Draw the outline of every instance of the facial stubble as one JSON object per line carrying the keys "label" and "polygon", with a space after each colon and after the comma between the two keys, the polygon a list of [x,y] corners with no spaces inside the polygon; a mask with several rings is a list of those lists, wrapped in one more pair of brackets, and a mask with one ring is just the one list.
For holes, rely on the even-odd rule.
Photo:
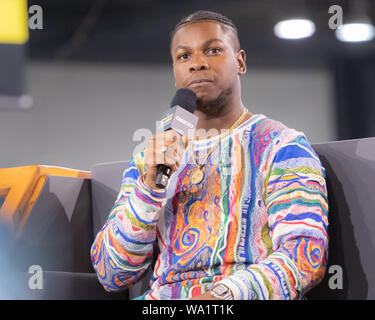
{"label": "facial stubble", "polygon": [[221,113],[221,111],[225,106],[228,101],[229,96],[233,95],[232,94],[232,88],[229,88],[225,89],[220,93],[216,99],[212,100],[205,100],[201,98],[197,98],[197,107],[196,109],[210,116],[216,116]]}

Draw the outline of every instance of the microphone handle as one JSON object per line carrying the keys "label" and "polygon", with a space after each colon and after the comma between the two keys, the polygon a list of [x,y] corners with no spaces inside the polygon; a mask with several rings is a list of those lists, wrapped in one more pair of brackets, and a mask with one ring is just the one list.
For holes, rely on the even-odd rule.
{"label": "microphone handle", "polygon": [[155,185],[160,189],[162,189],[166,188],[168,181],[169,178],[171,174],[172,170],[171,168],[163,164],[159,164],[157,167],[157,173]]}

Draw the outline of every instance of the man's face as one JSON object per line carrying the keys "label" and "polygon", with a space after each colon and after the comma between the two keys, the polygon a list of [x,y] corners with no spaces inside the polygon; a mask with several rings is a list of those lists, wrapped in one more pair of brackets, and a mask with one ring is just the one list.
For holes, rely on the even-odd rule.
{"label": "man's face", "polygon": [[[218,23],[214,22],[200,22],[198,23],[188,24],[177,31],[173,39],[171,47],[174,75],[177,88],[187,88],[192,90],[198,95],[198,106],[211,103],[217,100],[221,96],[230,95],[234,86],[238,80],[238,76],[243,71],[247,71],[243,61],[244,55],[235,51],[235,45],[234,36],[232,32],[225,29]],[[243,68],[239,70],[241,64]]]}

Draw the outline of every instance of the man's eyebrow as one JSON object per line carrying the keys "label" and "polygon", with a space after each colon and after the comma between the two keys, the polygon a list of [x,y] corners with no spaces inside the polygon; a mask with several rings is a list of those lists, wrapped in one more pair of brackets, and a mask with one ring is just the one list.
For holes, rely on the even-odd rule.
{"label": "man's eyebrow", "polygon": [[190,48],[191,47],[180,45],[178,45],[175,49],[174,51],[176,51],[180,49],[185,49],[186,50]]}
{"label": "man's eyebrow", "polygon": [[[223,41],[217,38],[212,38],[214,39],[210,39],[204,42],[202,46],[205,47],[209,46],[212,42],[223,42]],[[184,49],[186,50],[191,48],[188,46],[178,45],[175,49],[174,51],[177,51],[179,49]]]}
{"label": "man's eyebrow", "polygon": [[207,47],[208,46],[213,42],[224,42],[221,40],[216,38],[212,38],[214,39],[211,39],[207,41],[203,44],[203,47]]}

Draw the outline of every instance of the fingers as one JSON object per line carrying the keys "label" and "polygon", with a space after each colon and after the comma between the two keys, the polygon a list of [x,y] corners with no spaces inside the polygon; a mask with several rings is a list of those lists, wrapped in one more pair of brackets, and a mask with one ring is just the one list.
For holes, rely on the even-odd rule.
{"label": "fingers", "polygon": [[[150,167],[154,167],[158,164],[164,164],[172,168],[172,171],[176,171],[179,166],[184,152],[188,144],[188,136],[183,136],[179,135],[176,131],[172,130],[167,130],[169,131],[159,133],[154,135],[148,142],[145,151],[145,157],[146,164]],[[162,151],[166,148],[165,152]]]}
{"label": "fingers", "polygon": [[179,167],[180,162],[179,161],[179,160],[174,157],[165,156],[164,164],[172,169],[172,172],[176,171]]}
{"label": "fingers", "polygon": [[167,151],[160,156],[164,157],[164,164],[165,164],[172,168],[172,172],[173,171],[177,170],[180,164],[182,158],[183,152],[184,154],[185,149],[181,144],[181,143],[177,141],[167,147]]}
{"label": "fingers", "polygon": [[185,149],[181,142],[179,141],[177,142],[172,143],[174,144],[169,145],[167,149],[166,154],[168,154],[173,157],[181,157],[185,150]]}

